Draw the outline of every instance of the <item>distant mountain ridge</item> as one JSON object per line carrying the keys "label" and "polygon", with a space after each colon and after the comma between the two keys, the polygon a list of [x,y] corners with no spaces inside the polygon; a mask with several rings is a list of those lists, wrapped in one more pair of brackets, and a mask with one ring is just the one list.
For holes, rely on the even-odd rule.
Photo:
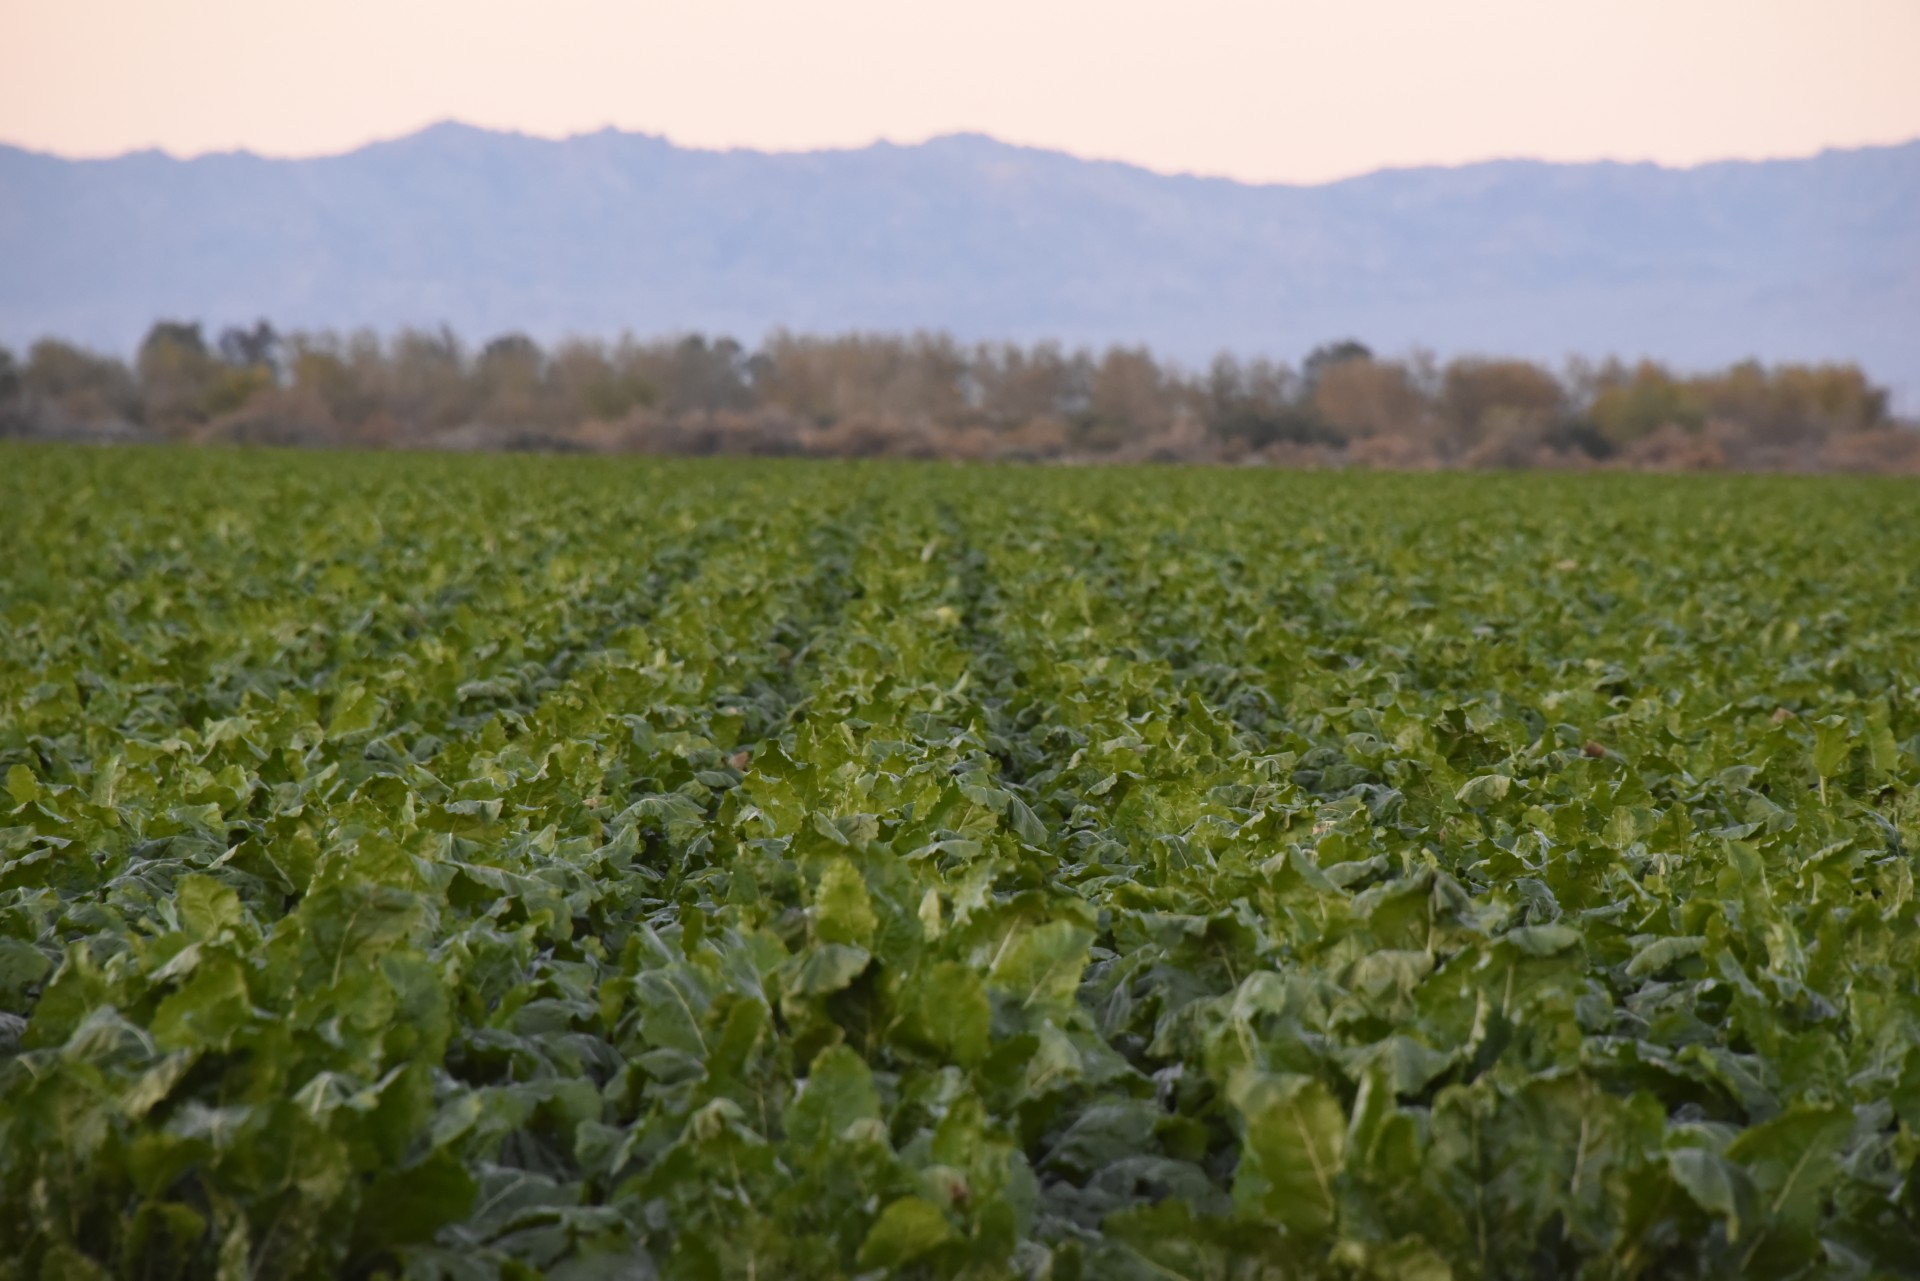
{"label": "distant mountain ridge", "polygon": [[552,141],[449,124],[333,157],[272,160],[240,152],[179,160],[153,151],[79,162],[0,145],[0,340],[17,346],[48,332],[125,352],[156,316],[199,318],[215,326],[266,316],[285,329],[447,323],[466,336],[708,332],[754,340],[776,325],[807,331],[946,329],[962,337],[1139,342],[1196,363],[1221,348],[1295,359],[1320,340],[1353,335],[1381,350],[1654,356],[1691,368],[1742,359],[1857,359],[1911,406],[1920,395],[1920,143],[1673,170],[1642,164],[1500,161],[1443,169],[1388,170],[1320,186],[1257,185],[1160,173],[965,135],[810,154],[692,150],[653,136],[608,130]]}

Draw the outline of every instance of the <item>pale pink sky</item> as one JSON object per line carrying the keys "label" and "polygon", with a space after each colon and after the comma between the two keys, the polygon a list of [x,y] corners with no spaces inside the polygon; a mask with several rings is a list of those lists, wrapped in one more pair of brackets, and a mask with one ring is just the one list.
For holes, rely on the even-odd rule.
{"label": "pale pink sky", "polygon": [[1920,137],[1920,0],[1294,0],[1288,3],[1114,0],[648,0],[305,0],[0,0],[0,140],[70,155],[104,155],[154,145],[182,155],[242,147],[274,155],[329,153],[449,118],[554,137],[614,124],[692,145],[791,149],[903,141],[961,129],[1154,167],[1258,180],[1317,181],[1390,165],[1455,163],[1498,156],[1690,162],[1793,154]]}

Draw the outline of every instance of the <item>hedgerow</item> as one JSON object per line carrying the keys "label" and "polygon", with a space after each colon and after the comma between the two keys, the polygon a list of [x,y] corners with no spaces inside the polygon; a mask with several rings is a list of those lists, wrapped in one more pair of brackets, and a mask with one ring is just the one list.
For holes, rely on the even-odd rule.
{"label": "hedgerow", "polygon": [[1866,480],[1363,476],[12,449],[0,453],[0,780],[0,1277],[1384,1277],[1914,1276],[1920,1253],[1920,996],[1912,847],[1920,837],[1920,512],[1910,485]]}

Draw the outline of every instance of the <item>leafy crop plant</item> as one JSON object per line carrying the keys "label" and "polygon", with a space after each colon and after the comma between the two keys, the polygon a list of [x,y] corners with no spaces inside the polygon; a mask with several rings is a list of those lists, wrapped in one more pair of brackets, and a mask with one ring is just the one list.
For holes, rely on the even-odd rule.
{"label": "leafy crop plant", "polygon": [[1920,944],[1912,858],[1920,835],[1920,490],[1871,479],[1380,476],[6,448],[0,463],[0,1278],[1122,1278],[1891,1277],[1920,1275]]}

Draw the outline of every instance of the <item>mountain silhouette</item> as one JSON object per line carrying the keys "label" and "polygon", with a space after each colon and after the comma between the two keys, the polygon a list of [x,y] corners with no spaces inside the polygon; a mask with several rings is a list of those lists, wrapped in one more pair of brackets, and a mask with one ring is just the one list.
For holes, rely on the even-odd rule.
{"label": "mountain silhouette", "polygon": [[332,157],[278,160],[237,152],[181,160],[153,151],[82,161],[0,146],[0,340],[16,346],[50,333],[125,352],[156,317],[196,318],[215,326],[267,317],[283,328],[446,325],[467,336],[704,332],[754,339],[777,325],[805,331],[944,329],[963,337],[1142,343],[1192,363],[1223,349],[1295,359],[1320,341],[1354,335],[1382,351],[1655,357],[1692,369],[1753,356],[1766,360],[1857,359],[1910,405],[1920,390],[1920,143],[1671,170],[1650,164],[1509,162],[1384,171],[1318,186],[1262,185],[1160,173],[962,134],[917,144],[799,153],[691,150],[650,135],[607,130],[556,141],[445,124]]}

